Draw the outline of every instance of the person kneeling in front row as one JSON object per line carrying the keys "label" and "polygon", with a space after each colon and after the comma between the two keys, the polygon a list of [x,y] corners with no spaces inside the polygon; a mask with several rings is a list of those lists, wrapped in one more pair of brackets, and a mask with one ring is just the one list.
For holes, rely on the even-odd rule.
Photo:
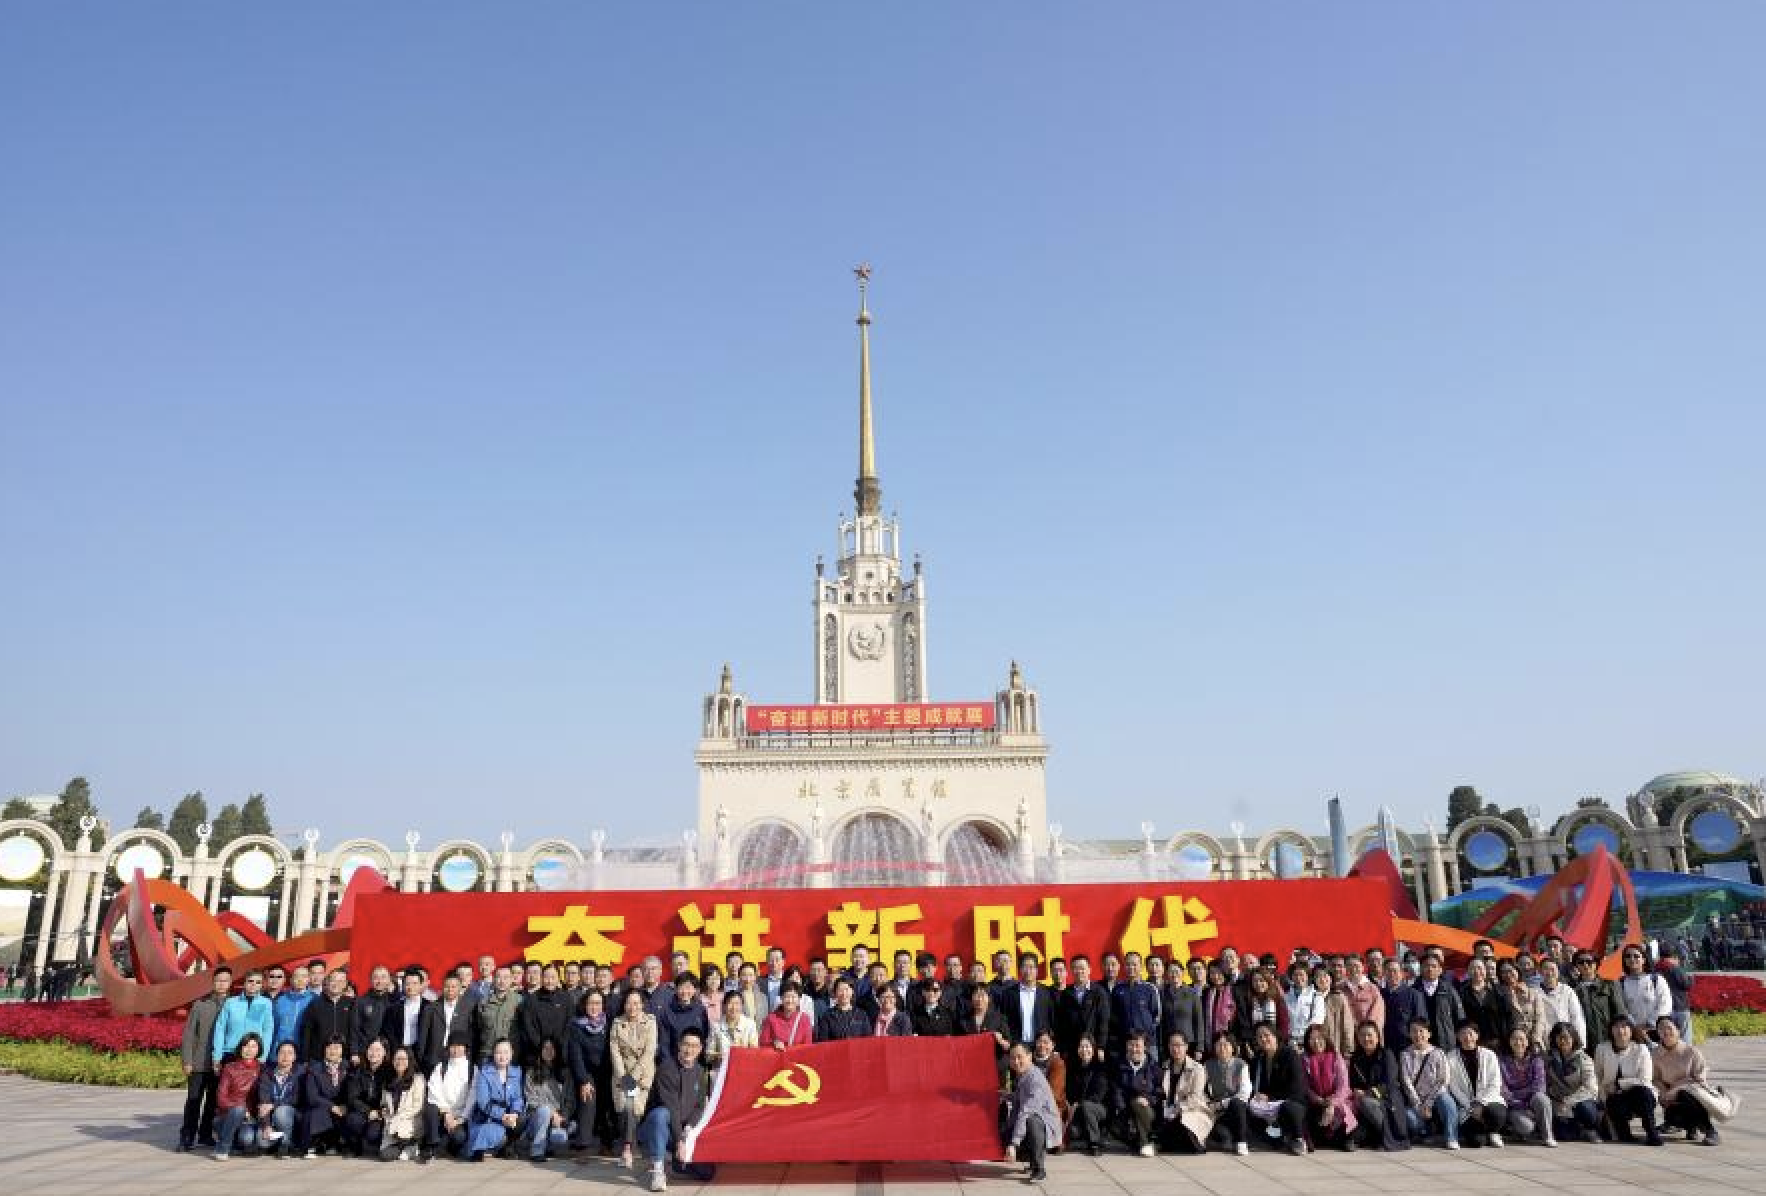
{"label": "person kneeling in front row", "polygon": [[[638,1135],[650,1164],[648,1187],[651,1192],[666,1191],[668,1170],[671,1158],[678,1164],[680,1138],[703,1116],[709,1089],[709,1073],[700,1061],[704,1041],[695,1029],[686,1029],[678,1038],[674,1055],[657,1063],[647,1107],[639,1126]],[[710,1179],[713,1168],[693,1164],[685,1169],[702,1183]]]}
{"label": "person kneeling in front row", "polygon": [[1046,1077],[1035,1065],[1028,1047],[1020,1041],[1011,1048],[1008,1057],[1008,1066],[1015,1079],[1008,1107],[1008,1130],[1005,1152],[1006,1162],[1023,1161],[1028,1165],[1028,1182],[1037,1183],[1047,1179],[1044,1166],[1047,1149],[1061,1143],[1060,1116]]}

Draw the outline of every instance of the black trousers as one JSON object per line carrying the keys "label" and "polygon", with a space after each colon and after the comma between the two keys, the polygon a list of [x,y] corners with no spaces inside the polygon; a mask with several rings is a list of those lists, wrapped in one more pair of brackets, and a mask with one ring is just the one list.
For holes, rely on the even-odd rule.
{"label": "black trousers", "polygon": [[1027,1117],[1024,1137],[1017,1147],[1017,1158],[1028,1165],[1033,1174],[1044,1170],[1047,1147],[1047,1130],[1042,1118],[1038,1116]]}
{"label": "black trousers", "polygon": [[422,1141],[425,1149],[433,1153],[451,1142],[455,1146],[464,1147],[470,1125],[463,1121],[451,1135],[446,1130],[441,1111],[435,1106],[426,1102],[422,1114]]}
{"label": "black trousers", "polygon": [[384,1128],[383,1122],[379,1119],[369,1120],[365,1113],[350,1111],[344,1118],[341,1136],[352,1152],[359,1154],[370,1154],[378,1152]]}
{"label": "black trousers", "polygon": [[1211,1141],[1223,1140],[1229,1145],[1234,1147],[1248,1140],[1248,1111],[1244,1102],[1236,1096],[1228,1100],[1226,1108],[1217,1115],[1214,1127],[1209,1137]]}
{"label": "black trousers", "polygon": [[1501,1103],[1479,1104],[1475,1102],[1461,1113],[1460,1137],[1462,1144],[1477,1145],[1490,1134],[1500,1134],[1507,1124],[1508,1108]]}
{"label": "black trousers", "polygon": [[1665,1124],[1687,1131],[1709,1132],[1713,1127],[1709,1111],[1689,1093],[1683,1091],[1676,1094],[1663,1108],[1663,1120]]}
{"label": "black trousers", "polygon": [[1640,1120],[1647,1135],[1656,1134],[1655,1115],[1658,1101],[1654,1089],[1647,1086],[1633,1086],[1607,1097],[1605,1104],[1606,1115],[1614,1137],[1621,1141],[1630,1141],[1632,1137],[1630,1123],[1634,1118]]}
{"label": "black trousers", "polygon": [[189,1144],[198,1141],[209,1143],[213,1142],[218,1075],[214,1070],[191,1072],[186,1079],[186,1096],[180,1133],[180,1143]]}
{"label": "black trousers", "polygon": [[[1277,1114],[1273,1124],[1277,1124],[1284,1142],[1291,1142],[1303,1136],[1307,1112],[1307,1107],[1303,1102],[1295,1100],[1283,1100],[1278,1107]],[[1273,1123],[1248,1113],[1248,1120],[1263,1125],[1268,1125]]]}

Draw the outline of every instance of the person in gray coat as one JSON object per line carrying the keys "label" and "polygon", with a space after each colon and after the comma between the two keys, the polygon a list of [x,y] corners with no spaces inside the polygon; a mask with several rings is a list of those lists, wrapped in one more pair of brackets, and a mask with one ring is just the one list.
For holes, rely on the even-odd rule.
{"label": "person in gray coat", "polygon": [[177,1149],[186,1153],[196,1145],[213,1148],[218,1074],[214,1066],[212,1043],[215,1022],[230,992],[233,972],[225,965],[212,971],[212,991],[189,1006],[181,1044],[181,1065],[186,1078],[186,1096]]}
{"label": "person in gray coat", "polygon": [[1030,1050],[1021,1042],[1011,1047],[1007,1065],[1015,1078],[1008,1108],[1005,1156],[1007,1162],[1022,1160],[1028,1165],[1028,1179],[1034,1183],[1047,1179],[1044,1166],[1047,1149],[1061,1142],[1061,1119],[1046,1077],[1034,1064]]}

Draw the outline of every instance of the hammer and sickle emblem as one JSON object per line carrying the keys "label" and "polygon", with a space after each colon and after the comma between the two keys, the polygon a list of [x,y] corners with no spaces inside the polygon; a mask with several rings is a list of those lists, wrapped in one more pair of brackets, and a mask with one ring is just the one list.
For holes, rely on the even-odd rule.
{"label": "hammer and sickle emblem", "polygon": [[[783,1091],[787,1096],[759,1096],[753,1103],[753,1108],[817,1103],[821,1080],[815,1069],[803,1064],[798,1064],[782,1068],[761,1086],[764,1092]],[[800,1071],[805,1079],[802,1087],[793,1077],[793,1071]]]}

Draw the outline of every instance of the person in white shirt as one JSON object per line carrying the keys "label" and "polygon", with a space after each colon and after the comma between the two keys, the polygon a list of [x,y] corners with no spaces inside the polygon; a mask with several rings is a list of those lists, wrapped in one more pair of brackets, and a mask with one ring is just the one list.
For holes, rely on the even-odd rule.
{"label": "person in white shirt", "polygon": [[446,1059],[436,1065],[429,1079],[423,1113],[423,1143],[417,1157],[419,1163],[428,1163],[437,1150],[445,1147],[452,1153],[460,1153],[466,1143],[469,1116],[475,1093],[475,1074],[471,1065],[467,1043],[457,1040],[449,1044]]}
{"label": "person in white shirt", "polygon": [[1645,1142],[1653,1147],[1664,1144],[1656,1120],[1658,1101],[1654,1087],[1653,1062],[1648,1047],[1634,1039],[1634,1029],[1630,1018],[1622,1016],[1613,1021],[1609,1028],[1609,1041],[1596,1047],[1594,1058],[1595,1071],[1606,1126],[1617,1141],[1634,1142],[1630,1126],[1633,1118],[1640,1120],[1645,1132]]}
{"label": "person in white shirt", "polygon": [[1672,1014],[1672,995],[1665,980],[1659,975],[1649,971],[1644,949],[1634,944],[1624,947],[1621,958],[1623,973],[1619,982],[1621,1000],[1633,1025],[1635,1037],[1641,1039],[1647,1036],[1648,1028],[1653,1028],[1658,1018]]}
{"label": "person in white shirt", "polygon": [[1538,990],[1552,1013],[1551,1026],[1567,1022],[1574,1031],[1578,1041],[1586,1041],[1585,1017],[1580,999],[1572,986],[1561,982],[1561,965],[1554,959],[1547,957],[1539,961],[1540,985]]}

